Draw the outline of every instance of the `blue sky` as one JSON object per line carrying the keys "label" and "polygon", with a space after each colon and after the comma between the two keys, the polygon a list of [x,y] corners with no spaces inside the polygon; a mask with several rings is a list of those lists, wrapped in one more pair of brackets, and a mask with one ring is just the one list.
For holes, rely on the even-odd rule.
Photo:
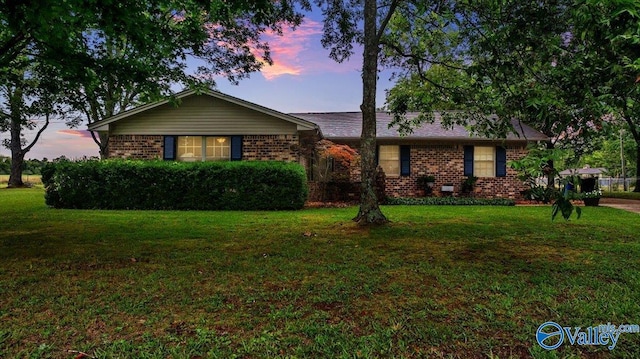
{"label": "blue sky", "polygon": [[[265,35],[272,49],[273,66],[265,66],[262,72],[252,74],[250,78],[241,81],[236,87],[223,78],[217,79],[217,89],[224,93],[286,113],[301,112],[359,111],[362,93],[360,71],[362,60],[361,49],[358,48],[350,60],[342,63],[337,63],[329,58],[329,51],[321,47],[322,23],[312,17],[305,18],[304,22],[296,31],[286,30],[283,36]],[[57,122],[52,124],[43,134],[39,141],[25,157],[30,158],[56,158],[62,155],[71,158],[98,155],[98,148],[86,130],[86,122],[76,129],[69,129],[63,123]],[[385,91],[393,85],[389,82],[390,72],[385,71],[380,74],[378,85],[377,107],[383,106]],[[0,155],[9,156],[8,149],[1,147]],[[5,139],[8,133],[0,133],[0,140]],[[27,136],[35,134],[35,131],[28,131]]]}

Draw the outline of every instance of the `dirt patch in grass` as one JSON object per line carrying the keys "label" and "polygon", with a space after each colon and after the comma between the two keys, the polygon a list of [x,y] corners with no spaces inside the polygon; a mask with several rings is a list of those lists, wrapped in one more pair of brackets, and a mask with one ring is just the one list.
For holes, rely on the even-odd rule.
{"label": "dirt patch in grass", "polygon": [[481,245],[473,245],[453,251],[450,256],[456,260],[486,262],[499,263],[507,265],[516,262],[523,262],[529,264],[541,261],[547,262],[549,261],[557,263],[566,261],[579,262],[584,258],[585,251],[567,247],[562,247],[518,241],[512,241],[508,242],[500,241],[494,241],[489,243],[485,243]]}
{"label": "dirt patch in grass", "polygon": [[306,202],[304,207],[307,208],[346,208],[356,206],[359,204],[356,202]]}

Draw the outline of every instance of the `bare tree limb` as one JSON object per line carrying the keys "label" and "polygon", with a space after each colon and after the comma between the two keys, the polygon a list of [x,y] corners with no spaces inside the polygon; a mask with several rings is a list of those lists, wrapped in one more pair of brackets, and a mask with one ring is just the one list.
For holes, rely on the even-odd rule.
{"label": "bare tree limb", "polygon": [[43,126],[39,129],[35,137],[31,143],[26,147],[23,149],[23,153],[25,153],[29,152],[32,147],[36,144],[39,139],[41,135],[48,126],[50,122],[50,114],[48,111],[45,116],[45,122]]}

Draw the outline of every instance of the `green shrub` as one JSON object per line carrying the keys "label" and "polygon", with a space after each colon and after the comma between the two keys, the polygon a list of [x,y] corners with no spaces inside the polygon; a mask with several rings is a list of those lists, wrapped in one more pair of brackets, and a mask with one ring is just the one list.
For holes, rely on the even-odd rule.
{"label": "green shrub", "polygon": [[499,198],[488,199],[465,197],[432,197],[410,198],[390,198],[392,197],[386,199],[385,204],[390,205],[480,205],[503,206],[515,206],[515,201],[511,199]]}
{"label": "green shrub", "polygon": [[638,192],[612,192],[608,191],[610,192],[603,192],[602,197],[611,198],[629,199],[640,200],[640,193]]}
{"label": "green shrub", "polygon": [[47,204],[56,208],[111,209],[208,210],[273,210],[302,208],[308,193],[305,171],[300,164],[276,162],[210,162],[188,163],[153,161],[130,161],[118,160],[98,161],[90,160],[77,162],[63,161],[47,164],[42,171],[42,180],[46,190],[45,199]]}

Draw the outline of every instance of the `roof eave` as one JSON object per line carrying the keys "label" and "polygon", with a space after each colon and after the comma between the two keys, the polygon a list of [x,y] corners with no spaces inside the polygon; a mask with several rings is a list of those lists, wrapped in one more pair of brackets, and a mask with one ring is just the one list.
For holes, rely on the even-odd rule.
{"label": "roof eave", "polygon": [[[538,138],[521,138],[493,139],[487,138],[465,137],[458,136],[450,137],[427,137],[405,136],[380,136],[376,138],[376,140],[395,141],[452,141],[459,142],[463,141],[484,142],[530,142],[543,141],[546,139]],[[325,136],[325,138],[335,141],[358,141],[362,138],[358,137],[330,136]]]}
{"label": "roof eave", "polygon": [[[169,103],[169,99],[165,99],[158,101],[139,106],[123,112],[106,119],[92,123],[87,126],[90,131],[97,131],[97,128],[137,114],[163,105]],[[175,99],[180,99],[193,94],[197,91],[193,90],[187,90],[179,93],[175,95]]]}

